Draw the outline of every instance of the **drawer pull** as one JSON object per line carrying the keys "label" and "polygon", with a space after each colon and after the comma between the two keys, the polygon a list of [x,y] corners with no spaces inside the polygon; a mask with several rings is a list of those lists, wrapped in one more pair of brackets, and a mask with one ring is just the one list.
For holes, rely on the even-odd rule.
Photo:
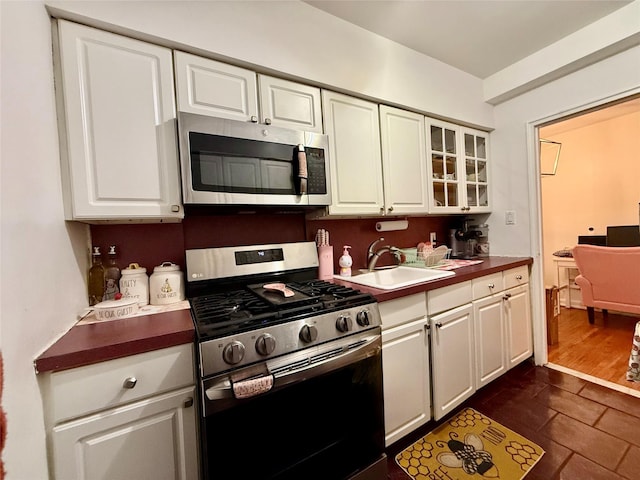
{"label": "drawer pull", "polygon": [[511,293],[506,293],[503,297],[504,300],[509,300],[511,297],[512,296]]}
{"label": "drawer pull", "polygon": [[193,406],[194,401],[192,397],[189,397],[184,401],[183,406],[185,408],[189,408]]}
{"label": "drawer pull", "polygon": [[136,386],[137,382],[137,379],[134,377],[129,377],[125,379],[123,383],[123,388],[128,389],[132,389]]}
{"label": "drawer pull", "polygon": [[438,328],[441,328],[442,327],[442,323],[438,322],[436,324],[435,322],[435,326]]}
{"label": "drawer pull", "polygon": [[493,283],[489,283],[491,284],[488,284],[488,288],[491,289],[495,288],[495,285]]}
{"label": "drawer pull", "polygon": [[518,280],[522,280],[523,276],[522,278],[522,275],[517,275],[516,278]]}

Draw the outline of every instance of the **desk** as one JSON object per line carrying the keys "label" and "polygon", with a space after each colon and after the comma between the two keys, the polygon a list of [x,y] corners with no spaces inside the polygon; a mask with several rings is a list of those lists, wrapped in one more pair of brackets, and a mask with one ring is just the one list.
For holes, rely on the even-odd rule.
{"label": "desk", "polygon": [[[554,255],[553,260],[556,266],[556,279],[559,292],[565,289],[567,290],[566,299],[566,304],[567,308],[572,308],[571,296],[572,284],[570,270],[573,269],[578,269],[575,260],[571,257],[555,257]],[[576,285],[575,289],[580,290]]]}

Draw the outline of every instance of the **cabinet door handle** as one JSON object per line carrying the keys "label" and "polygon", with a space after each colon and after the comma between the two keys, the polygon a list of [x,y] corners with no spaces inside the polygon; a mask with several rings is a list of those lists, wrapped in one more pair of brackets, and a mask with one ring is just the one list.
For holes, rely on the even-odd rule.
{"label": "cabinet door handle", "polygon": [[442,323],[438,322],[436,322],[435,325],[437,328],[441,328],[442,327]]}
{"label": "cabinet door handle", "polygon": [[189,397],[184,401],[183,406],[185,408],[189,408],[193,406],[194,401],[192,397]]}
{"label": "cabinet door handle", "polygon": [[393,206],[390,206],[388,209],[389,212],[392,212],[394,210]]}
{"label": "cabinet door handle", "polygon": [[517,275],[516,278],[518,280],[522,280],[523,276],[522,278],[522,275]]}
{"label": "cabinet door handle", "polygon": [[266,118],[265,117],[264,122],[266,125],[271,125],[272,121],[270,118]]}
{"label": "cabinet door handle", "polygon": [[253,123],[258,123],[258,120],[257,116],[251,116],[250,121]]}
{"label": "cabinet door handle", "polygon": [[488,288],[491,289],[495,288],[495,285],[493,283],[489,283],[491,284],[488,284]]}
{"label": "cabinet door handle", "polygon": [[136,377],[128,377],[124,380],[123,384],[123,388],[128,389],[132,389],[136,386],[137,382],[137,381]]}
{"label": "cabinet door handle", "polygon": [[503,297],[504,300],[509,300],[511,297],[512,296],[511,293],[506,293]]}

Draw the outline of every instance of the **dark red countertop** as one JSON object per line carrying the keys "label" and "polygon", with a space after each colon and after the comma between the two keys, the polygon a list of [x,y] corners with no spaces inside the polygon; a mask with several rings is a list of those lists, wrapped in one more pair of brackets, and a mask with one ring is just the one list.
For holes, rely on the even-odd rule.
{"label": "dark red countertop", "polygon": [[[68,369],[168,347],[194,342],[195,332],[189,309],[168,312],[116,320],[74,326],[34,361],[36,372],[40,373]],[[340,279],[334,279],[334,283],[340,283],[374,295],[377,300],[381,302],[446,286],[519,266],[532,264],[533,259],[529,257],[488,257],[482,263],[453,270],[455,275],[444,279],[422,283],[393,290],[383,290],[367,287]]]}
{"label": "dark red countertop", "polygon": [[533,263],[532,257],[489,257],[483,259],[482,263],[452,270],[456,274],[443,279],[421,283],[402,288],[390,290],[384,290],[373,288],[350,282],[346,279],[338,278],[333,279],[335,283],[343,284],[348,286],[373,295],[380,302],[394,299],[416,293],[420,293],[458,283],[494,273],[525,265],[529,265]]}
{"label": "dark red countertop", "polygon": [[174,311],[74,326],[33,362],[37,373],[68,369],[159,349],[194,342],[195,332],[189,309]]}

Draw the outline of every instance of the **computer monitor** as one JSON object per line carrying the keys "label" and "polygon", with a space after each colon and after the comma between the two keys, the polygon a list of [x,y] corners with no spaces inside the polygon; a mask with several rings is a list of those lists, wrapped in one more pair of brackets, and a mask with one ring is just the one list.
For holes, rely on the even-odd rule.
{"label": "computer monitor", "polygon": [[600,246],[607,246],[607,239],[606,235],[579,235],[578,238],[578,244],[584,244]]}
{"label": "computer monitor", "polygon": [[640,229],[638,225],[630,225],[626,226],[607,226],[607,246],[612,247],[627,247],[640,246]]}

